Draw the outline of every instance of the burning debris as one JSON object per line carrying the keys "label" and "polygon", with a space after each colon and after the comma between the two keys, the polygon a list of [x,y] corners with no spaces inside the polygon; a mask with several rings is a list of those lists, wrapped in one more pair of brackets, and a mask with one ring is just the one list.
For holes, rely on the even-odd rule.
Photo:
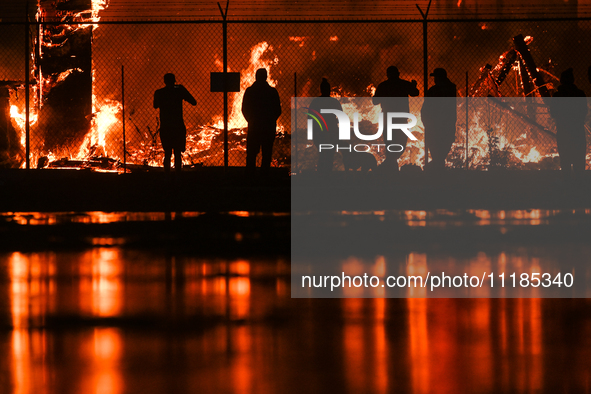
{"label": "burning debris", "polygon": [[539,70],[529,50],[528,45],[533,41],[533,37],[529,36],[525,37],[518,35],[513,38],[514,47],[501,55],[498,64],[493,68],[489,63],[480,69],[478,80],[471,86],[469,96],[472,97],[484,97],[488,96],[501,97],[501,86],[512,69],[516,71],[518,90],[522,96],[529,97],[550,97],[550,91],[554,89],[553,83],[558,79],[549,73]]}
{"label": "burning debris", "polygon": [[[104,147],[104,135],[106,130],[117,121],[116,117],[122,106],[115,102],[102,102],[100,108],[93,93],[92,39],[95,26],[89,23],[99,21],[98,12],[107,5],[105,0],[61,0],[57,1],[41,0],[38,4],[37,20],[59,23],[38,24],[39,29],[34,36],[34,67],[35,81],[30,83],[35,93],[29,115],[31,133],[41,137],[40,145],[35,145],[32,151],[39,152],[39,158],[34,154],[31,161],[38,160],[42,168],[45,161],[55,157],[66,157],[80,159],[89,158],[92,163],[94,155],[107,156]],[[12,100],[10,115],[17,129],[16,134],[20,134],[20,150],[25,146],[25,130],[26,122],[22,103]],[[24,160],[20,159],[17,164],[24,165]]]}
{"label": "burning debris", "polygon": [[[255,80],[256,69],[263,68],[267,69],[270,85],[275,87],[277,83],[272,74],[272,67],[279,62],[278,57],[273,54],[273,47],[264,41],[253,46],[250,51],[250,58],[248,67],[241,71],[241,91],[230,95],[231,103],[228,124],[228,146],[234,163],[245,163],[246,157],[246,141],[247,123],[242,114],[241,109],[244,92]],[[212,120],[212,124],[198,125],[187,129],[186,151],[183,157],[183,166],[196,167],[202,166],[204,162],[216,166],[223,166],[223,120],[219,115]],[[138,147],[133,146],[128,148],[128,153],[134,162],[152,166],[160,166],[165,155],[160,145],[157,131],[153,132],[150,128],[143,132],[134,124],[135,130],[143,141]],[[276,155],[272,165],[281,166],[289,164],[290,156],[290,136],[285,133],[284,125],[278,125],[278,137],[274,140],[274,152],[285,152],[285,155]],[[215,62],[221,67],[219,60]]]}
{"label": "burning debris", "polygon": [[[122,104],[113,100],[114,94],[98,95],[93,79],[93,44],[95,26],[90,24],[98,20],[98,9],[106,3],[88,0],[42,0],[38,20],[62,21],[67,24],[41,24],[34,56],[36,84],[30,116],[32,131],[43,140],[35,140],[31,152],[47,158],[49,167],[54,162],[71,165],[63,160],[97,162],[96,158],[109,157],[116,161],[122,159],[122,149],[112,147],[124,145],[121,136]],[[517,106],[506,105],[501,99],[511,87],[523,98],[548,97],[557,81],[549,67],[537,67],[528,48],[532,41],[531,37],[515,36],[511,49],[502,54],[497,65],[484,67],[470,90],[470,97],[497,97],[498,101],[470,108],[469,160],[473,168],[488,168],[494,162],[501,166],[533,167],[541,161],[552,161],[556,155],[552,121],[541,103],[525,100]],[[244,163],[246,124],[240,110],[244,89],[254,81],[254,73],[257,68],[267,68],[272,86],[276,86],[279,74],[287,75],[284,67],[281,73],[276,66],[280,62],[277,55],[286,45],[280,41],[260,41],[255,45],[245,40],[249,45],[243,47],[245,55],[250,46],[250,64],[241,71],[241,92],[230,95],[229,143],[234,164]],[[213,109],[209,109],[187,125],[187,150],[184,159],[184,165],[198,165],[205,162],[211,165],[222,165],[222,121]],[[128,116],[128,142],[126,152],[130,161],[139,165],[161,166],[163,153],[157,133],[158,127],[144,123],[138,128]],[[309,59],[316,57],[320,35],[291,32],[283,37],[292,47],[301,48]],[[462,100],[458,100],[458,139],[448,159],[448,165],[464,166],[466,141],[463,132]],[[11,100],[14,131],[6,131],[16,143],[10,146],[24,147],[24,106]],[[408,145],[400,164],[423,166],[424,154],[421,124],[415,130],[420,139]],[[347,88],[360,95],[371,96],[376,88],[369,83],[371,76],[361,79],[348,76],[342,79],[344,86],[351,80],[360,80],[359,85]],[[347,33],[336,30],[321,36],[323,42],[335,47],[347,42]],[[276,150],[289,151],[290,134],[280,125],[280,134],[275,143]],[[137,118],[150,119],[152,107],[135,108],[143,112]],[[282,85],[282,94],[291,90],[288,82]],[[289,163],[289,156],[279,159],[278,164]],[[299,91],[312,95],[313,88]],[[7,145],[0,140],[0,151]],[[361,54],[371,53],[369,46]],[[100,90],[104,81],[102,77],[98,84]],[[307,69],[304,79],[312,74]],[[32,157],[31,165],[40,158]],[[349,96],[343,89],[339,94]],[[18,158],[15,165],[23,163]],[[111,68],[99,67],[99,71]],[[15,150],[10,156],[18,156]]]}
{"label": "burning debris", "polygon": [[[475,113],[470,122],[470,147],[471,152],[469,160],[471,167],[483,169],[512,167],[517,168],[545,169],[558,168],[554,126],[544,99],[552,96],[552,92],[556,90],[558,79],[551,73],[552,63],[540,68],[536,65],[528,46],[534,39],[529,36],[518,35],[513,38],[514,47],[501,55],[495,68],[488,64],[481,68],[478,79],[469,89],[469,97],[488,97],[488,100],[472,100],[470,111]],[[511,71],[514,71],[514,95],[524,99],[502,99],[502,85],[508,78]],[[455,147],[457,155],[462,148],[464,141]],[[520,136],[510,140],[512,134]]]}
{"label": "burning debris", "polygon": [[[43,151],[57,153],[65,148],[70,153],[80,145],[90,128],[92,116],[92,49],[93,25],[47,24],[40,29],[35,71],[40,82],[39,91],[40,106],[39,119],[39,129],[43,136]],[[91,0],[63,1],[54,2],[42,0],[39,4],[40,19],[58,20],[62,22],[89,22],[92,18],[91,12],[93,4]]]}

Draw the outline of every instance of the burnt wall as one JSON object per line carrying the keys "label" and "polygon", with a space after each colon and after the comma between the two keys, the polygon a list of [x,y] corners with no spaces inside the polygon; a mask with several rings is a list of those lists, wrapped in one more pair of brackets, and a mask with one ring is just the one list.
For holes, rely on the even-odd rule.
{"label": "burnt wall", "polygon": [[[43,149],[46,153],[53,152],[58,154],[66,152],[70,153],[79,147],[90,128],[92,115],[92,49],[93,25],[58,25],[46,24],[40,32],[40,50],[36,65],[41,84],[41,107],[39,115],[39,128],[44,140]],[[42,15],[52,20],[58,18],[66,22],[77,21],[80,13],[90,10],[92,3],[88,0],[75,0],[56,2],[41,2]]]}

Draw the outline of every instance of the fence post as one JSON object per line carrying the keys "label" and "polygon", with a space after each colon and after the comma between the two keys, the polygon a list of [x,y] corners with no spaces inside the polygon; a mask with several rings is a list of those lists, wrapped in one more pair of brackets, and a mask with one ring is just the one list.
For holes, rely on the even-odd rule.
{"label": "fence post", "polygon": [[124,65],[122,65],[121,68],[121,86],[122,108],[122,120],[123,142],[123,163],[124,173],[126,173],[126,141],[125,118],[125,95],[124,72]]}
{"label": "fence post", "polygon": [[465,72],[466,76],[465,81],[466,85],[465,90],[466,88],[466,93],[465,97],[466,97],[465,109],[466,113],[465,118],[466,123],[465,128],[465,169],[468,170],[469,166],[469,111],[469,88],[468,75],[468,71]]}
{"label": "fence post", "polygon": [[[423,58],[424,96],[425,98],[428,90],[428,78],[429,74],[428,69],[428,27],[427,20],[432,0],[429,1],[427,8],[424,13],[418,5],[419,4],[415,4],[420,13],[423,18]],[[428,161],[428,153],[426,145],[426,140],[424,137],[423,141],[424,149],[424,164],[425,169]]]}
{"label": "fence post", "polygon": [[30,49],[29,45],[30,37],[29,10],[29,3],[26,1],[25,24],[25,92],[25,127],[26,141],[25,139],[26,170],[30,169],[30,123],[29,119],[30,103],[30,98],[29,89],[30,79],[29,72],[30,66],[29,53]]}

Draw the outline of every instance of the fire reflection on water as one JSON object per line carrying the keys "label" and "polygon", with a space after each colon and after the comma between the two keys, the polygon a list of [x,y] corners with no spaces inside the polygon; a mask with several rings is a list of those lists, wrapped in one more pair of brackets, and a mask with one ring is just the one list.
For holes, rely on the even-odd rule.
{"label": "fire reflection on water", "polygon": [[[50,306],[52,297],[55,293],[55,262],[50,258],[41,263],[38,255],[34,255],[30,258],[20,253],[16,252],[8,257],[8,275],[10,279],[10,288],[9,293],[11,318],[13,329],[11,338],[14,394],[23,394],[32,392],[46,393],[45,386],[48,376],[46,362],[47,336],[46,332],[27,330],[34,317],[39,317],[51,312]],[[43,382],[42,389],[37,389],[36,384],[32,380],[32,376]]]}
{"label": "fire reflection on water", "polygon": [[367,299],[350,298],[342,300],[343,315],[345,322],[343,329],[342,345],[344,353],[344,372],[350,392],[366,392],[385,393],[389,392],[389,355],[390,351],[385,324],[385,309],[387,300],[383,298]]}
{"label": "fire reflection on water", "polygon": [[111,393],[116,394],[123,392],[124,386],[123,378],[119,363],[123,352],[123,339],[120,331],[113,328],[95,328],[92,333],[86,341],[86,345],[84,351],[84,356],[89,359],[90,370],[88,374],[81,383],[80,392],[103,394]]}
{"label": "fire reflection on water", "polygon": [[409,359],[411,366],[411,383],[414,393],[427,393],[431,392],[430,387],[429,342],[427,318],[427,299],[421,298],[408,298],[407,303],[409,322]]}
{"label": "fire reflection on water", "polygon": [[[69,255],[57,253],[13,253],[0,259],[9,282],[0,286],[9,296],[6,310],[12,327],[5,345],[11,350],[0,354],[0,361],[10,365],[9,385],[14,393],[51,393],[68,384],[74,391],[93,393],[122,393],[148,387],[144,392],[162,392],[174,386],[230,393],[264,392],[288,392],[301,381],[292,368],[322,368],[322,373],[341,380],[349,392],[387,393],[396,390],[415,393],[480,392],[535,392],[547,390],[548,363],[564,343],[560,335],[566,324],[543,312],[556,300],[526,299],[368,299],[350,298],[323,303],[289,298],[289,265],[282,261],[255,262],[247,259],[225,260],[198,259],[175,256],[146,256],[115,247],[94,249]],[[215,323],[196,329],[192,319],[185,329],[169,337],[167,331],[97,325],[46,329],[48,323],[62,315],[101,318],[130,318],[148,313],[163,321],[195,317],[199,322],[215,316]],[[345,264],[380,276],[393,274],[386,255],[365,262],[350,257]],[[584,388],[591,342],[584,338],[579,347],[568,350],[582,367],[575,387]],[[421,275],[431,263],[429,254],[412,252],[405,257],[407,274]],[[483,254],[475,256],[472,262],[479,269],[497,260]],[[268,318],[279,309],[294,317],[284,324]],[[523,267],[537,270],[542,263],[534,258],[522,258]],[[515,257],[503,251],[497,262],[510,265]],[[152,371],[168,371],[147,376],[143,364]],[[549,345],[543,338],[553,338],[560,346]],[[330,313],[328,319],[312,317]],[[589,322],[581,333],[591,331]]]}
{"label": "fire reflection on water", "polygon": [[79,298],[80,302],[81,313],[96,316],[106,317],[120,315],[124,299],[122,279],[123,268],[120,253],[117,249],[105,248],[98,248],[92,250],[81,263],[79,268],[80,272],[80,294]]}

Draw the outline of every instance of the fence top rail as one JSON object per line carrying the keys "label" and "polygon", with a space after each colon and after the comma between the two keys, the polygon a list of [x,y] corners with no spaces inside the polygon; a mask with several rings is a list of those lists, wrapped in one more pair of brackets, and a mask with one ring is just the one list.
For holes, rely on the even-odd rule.
{"label": "fence top rail", "polygon": [[[169,19],[147,20],[118,20],[88,21],[84,22],[80,21],[12,21],[0,19],[0,25],[99,25],[170,24],[214,24],[223,23],[222,19]],[[243,18],[239,19],[228,19],[227,24],[273,24],[282,23],[305,24],[309,23],[318,24],[349,23],[353,24],[368,23],[424,23],[425,19],[374,19],[370,18],[362,19],[347,19],[337,18],[333,19],[327,18],[288,19],[284,18],[278,19],[254,19]],[[525,18],[462,18],[458,19],[444,18],[428,18],[426,21],[430,23],[465,23],[496,22],[500,23],[515,22],[550,22],[581,21],[591,21],[591,16],[589,17],[547,17]]]}

